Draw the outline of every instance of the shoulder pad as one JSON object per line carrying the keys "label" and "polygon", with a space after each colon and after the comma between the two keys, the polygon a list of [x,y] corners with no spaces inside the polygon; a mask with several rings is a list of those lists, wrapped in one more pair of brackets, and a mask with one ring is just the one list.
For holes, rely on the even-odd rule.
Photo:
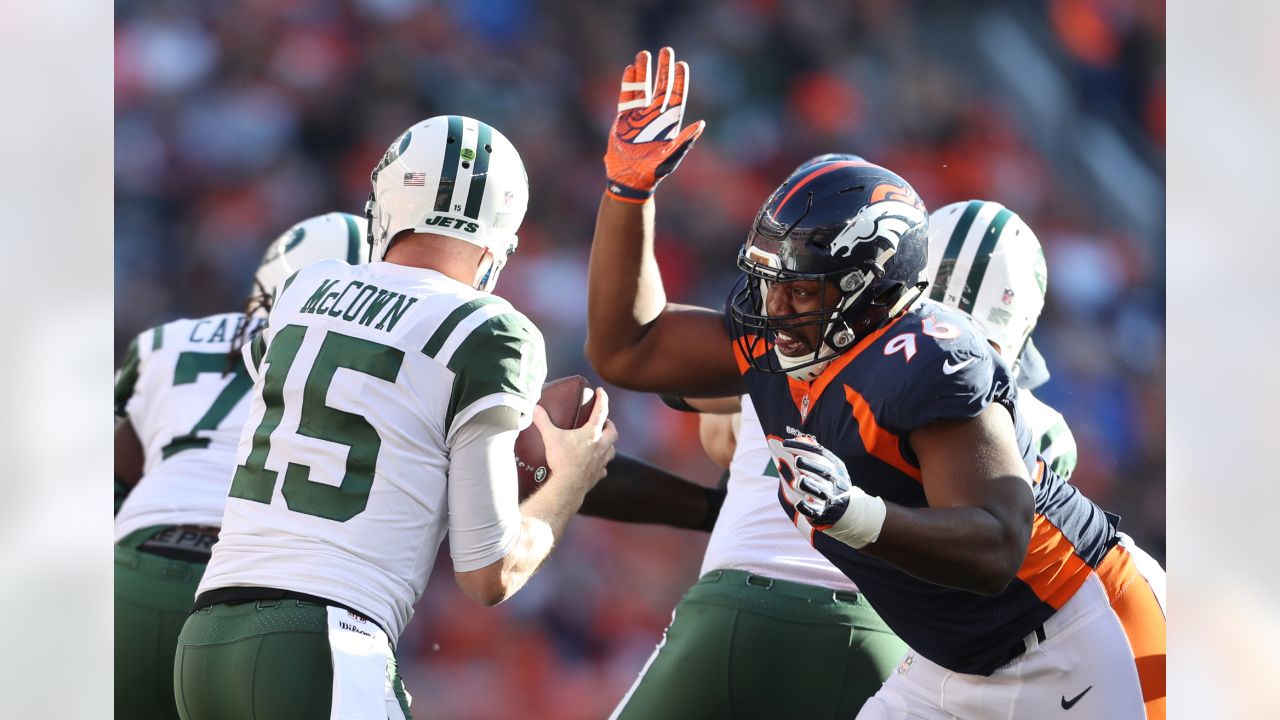
{"label": "shoulder pad", "polygon": [[885,426],[904,432],[941,420],[972,418],[994,400],[1005,400],[1012,391],[1012,375],[985,339],[966,317],[931,303],[926,303],[909,313],[876,343],[879,348],[876,373],[877,381],[893,378],[884,384],[887,395],[881,404]]}

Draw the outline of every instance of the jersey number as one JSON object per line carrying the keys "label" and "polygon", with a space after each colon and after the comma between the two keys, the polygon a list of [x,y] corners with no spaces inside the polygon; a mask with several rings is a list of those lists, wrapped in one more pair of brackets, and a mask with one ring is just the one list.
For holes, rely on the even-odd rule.
{"label": "jersey number", "polygon": [[[289,510],[342,522],[364,511],[368,502],[381,441],[378,432],[363,416],[327,406],[326,397],[337,370],[344,367],[388,382],[395,382],[403,360],[403,351],[378,343],[329,331],[322,344],[304,385],[298,435],[349,446],[343,481],[339,486],[310,481],[310,466],[290,462],[286,468],[282,492]],[[233,476],[230,496],[270,504],[279,473],[265,467],[271,436],[280,424],[285,410],[283,399],[284,385],[308,328],[290,324],[277,333],[264,358],[267,367],[263,384],[263,398],[267,409],[253,436],[249,455]]]}
{"label": "jersey number", "polygon": [[[252,387],[252,382],[242,361],[237,358],[231,371],[232,377],[205,414],[197,422],[188,433],[172,438],[170,442],[162,448],[162,457],[166,459],[184,450],[208,448],[211,439],[197,435],[199,431],[216,429]],[[227,374],[228,370],[228,357],[226,353],[184,352],[179,355],[175,369],[174,386],[195,383],[200,374],[211,373]]]}
{"label": "jersey number", "polygon": [[[905,333],[891,339],[884,347],[884,355],[889,356],[896,352],[902,352],[909,363],[917,351],[915,333]],[[938,321],[932,317],[925,317],[922,326],[922,330],[925,335],[935,338],[945,340],[958,338],[960,334],[958,328],[950,324]]]}

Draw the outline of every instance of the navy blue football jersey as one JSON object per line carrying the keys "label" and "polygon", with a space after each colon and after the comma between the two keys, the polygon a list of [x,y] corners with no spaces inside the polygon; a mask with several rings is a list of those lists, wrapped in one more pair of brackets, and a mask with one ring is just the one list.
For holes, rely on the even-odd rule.
{"label": "navy blue football jersey", "polygon": [[[746,348],[734,340],[735,355],[776,461],[783,462],[782,441],[800,434],[811,435],[845,462],[852,482],[870,494],[910,508],[928,507],[919,467],[907,441],[910,431],[934,422],[975,417],[993,402],[1003,405],[1013,414],[1017,439],[1033,483],[1036,515],[1027,556],[1014,581],[999,595],[987,596],[926,582],[810,528],[806,518],[795,510],[790,488],[780,485],[779,496],[784,509],[817,550],[856,583],[889,626],[919,654],[955,672],[987,675],[1023,651],[1022,639],[1037,628],[1074,594],[1117,539],[1114,525],[1103,511],[1051,471],[1037,455],[1029,425],[1018,411],[1018,390],[1009,369],[965,316],[926,300],[833,360],[817,379],[807,382],[755,369],[743,354]],[[765,343],[757,343],[756,352],[772,351]]]}

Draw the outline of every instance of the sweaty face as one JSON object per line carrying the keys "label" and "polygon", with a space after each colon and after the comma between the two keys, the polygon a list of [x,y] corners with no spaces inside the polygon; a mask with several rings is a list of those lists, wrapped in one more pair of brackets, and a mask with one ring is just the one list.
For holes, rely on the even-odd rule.
{"label": "sweaty face", "polygon": [[821,342],[821,324],[814,321],[818,318],[824,318],[838,305],[839,291],[833,283],[827,283],[824,290],[823,283],[811,279],[780,283],[766,283],[765,310],[770,318],[781,318],[789,315],[822,311],[820,316],[797,319],[791,322],[780,320],[773,341],[778,352],[788,357],[799,357],[812,354]]}

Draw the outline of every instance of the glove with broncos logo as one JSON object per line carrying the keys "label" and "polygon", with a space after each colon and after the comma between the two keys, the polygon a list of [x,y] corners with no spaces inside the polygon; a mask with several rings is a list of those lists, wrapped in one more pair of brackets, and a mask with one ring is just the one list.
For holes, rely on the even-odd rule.
{"label": "glove with broncos logo", "polygon": [[607,177],[606,193],[619,201],[642,203],[652,196],[660,180],[673,171],[705,128],[705,122],[701,120],[681,130],[689,83],[688,63],[674,61],[674,51],[665,46],[660,52],[656,79],[650,70],[650,52],[642,50],[624,72],[619,96],[618,111],[604,159]]}

